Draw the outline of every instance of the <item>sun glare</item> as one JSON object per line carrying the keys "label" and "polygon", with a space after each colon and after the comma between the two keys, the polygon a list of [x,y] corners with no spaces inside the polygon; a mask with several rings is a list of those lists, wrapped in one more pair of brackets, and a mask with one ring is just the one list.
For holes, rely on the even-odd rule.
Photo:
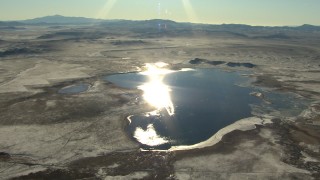
{"label": "sun glare", "polygon": [[136,128],[135,132],[134,133],[134,137],[141,143],[150,146],[156,146],[161,145],[169,142],[168,141],[168,140],[164,138],[157,134],[157,133],[153,125],[151,124],[150,123],[147,127],[147,130],[143,130],[142,128]]}
{"label": "sun glare", "polygon": [[198,19],[190,1],[191,0],[181,0],[187,15],[190,22],[197,22]]}
{"label": "sun glare", "polygon": [[158,62],[160,63],[150,64],[146,64],[147,71],[141,72],[141,74],[146,75],[149,77],[149,81],[146,83],[138,87],[140,89],[144,92],[143,97],[151,106],[155,107],[159,111],[164,108],[166,109],[169,115],[173,115],[174,113],[174,108],[173,104],[171,100],[170,91],[171,91],[169,87],[163,83],[163,78],[164,78],[166,74],[173,72],[174,71],[163,68],[168,65],[166,63]]}
{"label": "sun glare", "polygon": [[106,19],[109,13],[114,6],[116,4],[117,0],[107,0],[107,1],[103,7],[99,12],[97,15],[97,18],[100,19]]}

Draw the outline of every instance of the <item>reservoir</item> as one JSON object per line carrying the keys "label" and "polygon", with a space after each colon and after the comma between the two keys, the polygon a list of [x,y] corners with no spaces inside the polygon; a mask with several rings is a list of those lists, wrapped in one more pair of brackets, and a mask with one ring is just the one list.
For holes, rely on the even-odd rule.
{"label": "reservoir", "polygon": [[[128,117],[129,124],[126,130],[133,139],[140,143],[141,147],[145,149],[168,149],[172,146],[187,145],[193,145],[208,139],[221,129],[241,119],[253,116],[251,106],[260,104],[265,103],[263,99],[249,94],[257,90],[250,86],[239,86],[251,80],[249,78],[241,75],[241,72],[228,72],[218,69],[192,69],[177,71],[173,71],[150,65],[147,70],[139,73],[135,73],[117,74],[105,77],[106,80],[115,84],[123,88],[137,88],[143,91],[143,99],[150,105],[154,107],[154,111],[141,114],[134,114]],[[287,102],[281,103],[280,100],[276,107],[289,106]],[[277,95],[276,100],[286,96]]]}

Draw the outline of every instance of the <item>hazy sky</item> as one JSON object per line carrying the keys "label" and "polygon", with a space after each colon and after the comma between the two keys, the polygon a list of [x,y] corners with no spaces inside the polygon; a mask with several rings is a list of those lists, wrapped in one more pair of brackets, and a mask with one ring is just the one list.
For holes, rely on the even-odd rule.
{"label": "hazy sky", "polygon": [[320,0],[0,0],[0,20],[19,20],[58,14],[66,16],[76,16],[107,19],[134,19],[138,20],[159,18],[187,22],[212,23],[210,24],[232,23],[258,25],[294,25],[309,24],[320,25]]}

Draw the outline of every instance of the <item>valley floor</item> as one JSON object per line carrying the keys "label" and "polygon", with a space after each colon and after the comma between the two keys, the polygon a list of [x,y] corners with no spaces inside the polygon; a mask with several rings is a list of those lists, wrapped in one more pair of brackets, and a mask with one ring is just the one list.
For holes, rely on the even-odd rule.
{"label": "valley floor", "polygon": [[[75,38],[73,34],[58,34],[54,31],[73,31],[73,29],[94,32],[104,32],[104,29],[94,29],[90,27],[62,27],[58,30],[47,27],[34,26],[23,30],[0,30],[0,113],[0,178],[5,179],[132,179],[149,179],[320,179],[320,40],[307,34],[288,39],[276,39],[237,37],[229,34],[220,34],[208,37],[202,35],[189,37],[173,37],[143,38],[143,34],[137,38],[134,34],[126,34],[105,32],[105,36],[95,37]],[[294,94],[298,97],[309,102],[308,107],[297,116],[288,111],[253,112],[258,117],[269,122],[258,124],[251,128],[233,126],[231,132],[222,137],[213,145],[188,150],[166,151],[141,151],[138,144],[131,140],[124,130],[127,116],[143,112],[150,108],[146,103],[137,103],[136,98],[142,95],[140,91],[119,88],[103,80],[104,76],[116,73],[134,72],[142,69],[145,63],[154,63],[159,61],[168,63],[172,69],[187,68],[218,68],[228,71],[246,70],[253,79],[252,85],[264,88],[268,90]],[[66,95],[57,93],[60,88],[76,83],[87,83],[91,85],[88,91],[74,95]],[[229,63],[250,63],[256,67],[232,66]],[[196,58],[204,60],[194,64],[188,62]],[[216,60],[226,62],[215,64]]]}

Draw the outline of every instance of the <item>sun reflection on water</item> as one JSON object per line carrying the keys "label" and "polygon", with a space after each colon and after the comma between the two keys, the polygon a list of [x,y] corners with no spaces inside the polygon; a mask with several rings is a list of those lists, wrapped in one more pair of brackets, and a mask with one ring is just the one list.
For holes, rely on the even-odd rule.
{"label": "sun reflection on water", "polygon": [[148,76],[149,79],[148,82],[138,87],[140,89],[144,92],[143,97],[150,105],[154,107],[159,111],[164,108],[168,113],[170,116],[174,115],[174,107],[172,102],[171,99],[170,93],[171,89],[165,84],[163,82],[165,75],[174,72],[174,71],[163,68],[168,65],[168,64],[161,62],[157,62],[159,63],[151,64],[146,64],[146,71],[141,72],[141,74]]}
{"label": "sun reflection on water", "polygon": [[136,128],[135,132],[134,133],[134,137],[141,143],[150,146],[158,146],[169,142],[168,140],[164,138],[157,134],[157,133],[153,125],[151,124],[149,124],[146,130],[144,130],[141,128],[140,127]]}

